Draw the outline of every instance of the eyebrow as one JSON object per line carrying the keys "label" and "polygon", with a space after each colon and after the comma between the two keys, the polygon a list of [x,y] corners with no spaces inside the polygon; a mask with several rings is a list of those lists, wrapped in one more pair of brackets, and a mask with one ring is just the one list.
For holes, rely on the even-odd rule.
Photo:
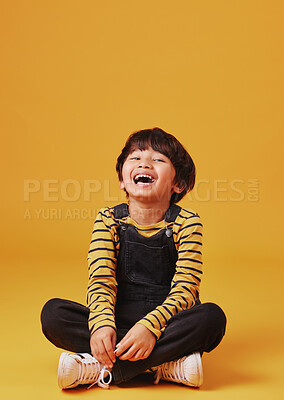
{"label": "eyebrow", "polygon": [[[155,158],[156,157],[164,157],[165,159],[170,158],[168,157],[164,154],[159,152],[159,151],[153,149],[153,147],[148,147],[153,150]],[[130,157],[133,153],[137,152],[139,154],[143,152],[143,151],[147,151],[149,149],[141,150],[138,148],[136,148],[132,150],[131,153],[129,153],[127,157]]]}

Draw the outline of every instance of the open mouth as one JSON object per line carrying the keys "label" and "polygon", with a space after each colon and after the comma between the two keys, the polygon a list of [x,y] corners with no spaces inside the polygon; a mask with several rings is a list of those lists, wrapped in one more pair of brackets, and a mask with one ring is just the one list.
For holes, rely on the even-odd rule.
{"label": "open mouth", "polygon": [[147,174],[138,174],[134,176],[134,183],[138,185],[148,185],[154,183],[155,179],[151,176]]}

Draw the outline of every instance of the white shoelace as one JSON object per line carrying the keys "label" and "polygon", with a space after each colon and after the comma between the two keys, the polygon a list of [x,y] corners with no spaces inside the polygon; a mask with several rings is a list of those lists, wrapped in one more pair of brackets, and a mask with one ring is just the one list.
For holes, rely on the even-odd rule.
{"label": "white shoelace", "polygon": [[183,359],[178,359],[180,360],[168,362],[159,366],[157,371],[156,372],[154,384],[158,384],[161,378],[180,381],[184,380],[183,373],[183,366],[182,368]]}
{"label": "white shoelace", "polygon": [[[89,358],[84,359],[80,360],[79,367],[79,375],[78,379],[80,382],[80,384],[85,384],[92,383],[88,388],[89,390],[93,385],[98,384],[98,386],[108,390],[109,386],[112,379],[112,375],[110,371],[100,364],[97,360]],[[106,372],[110,378],[105,383],[104,376]]]}

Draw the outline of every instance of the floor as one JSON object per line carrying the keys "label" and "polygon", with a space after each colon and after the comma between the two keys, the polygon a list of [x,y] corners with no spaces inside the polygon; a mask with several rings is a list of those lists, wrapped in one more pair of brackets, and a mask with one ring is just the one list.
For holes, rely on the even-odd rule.
{"label": "floor", "polygon": [[[43,303],[49,298],[58,296],[83,302],[86,279],[84,263],[68,263],[68,279],[64,274],[63,263],[53,264],[43,262],[39,265],[22,265],[22,268],[5,262],[7,285],[2,289],[1,315],[5,323],[2,327],[3,342],[1,370],[2,384],[2,399],[65,399],[69,398],[84,399],[92,398],[101,399],[123,398],[125,400],[136,398],[171,398],[177,395],[179,400],[186,399],[245,399],[266,399],[279,400],[284,398],[283,381],[283,338],[281,330],[283,326],[279,320],[280,310],[277,305],[281,299],[281,282],[276,283],[274,288],[277,295],[270,299],[263,295],[266,289],[266,275],[260,272],[265,270],[265,265],[258,264],[259,275],[255,276],[247,274],[247,279],[241,290],[247,296],[238,298],[239,284],[238,279],[227,285],[220,291],[214,294],[211,276],[206,279],[202,288],[202,301],[213,300],[222,306],[228,316],[228,325],[227,332],[221,345],[211,353],[203,355],[204,383],[200,389],[193,389],[177,384],[161,382],[157,385],[153,385],[151,375],[142,375],[127,383],[106,390],[96,387],[89,389],[83,388],[61,391],[57,386],[57,365],[61,350],[55,348],[45,339],[40,330],[39,315]],[[247,265],[236,261],[227,277],[237,268],[241,274],[249,270]],[[226,271],[225,260],[218,267]],[[4,305],[10,303],[9,309]],[[254,286],[249,288],[253,280]]]}

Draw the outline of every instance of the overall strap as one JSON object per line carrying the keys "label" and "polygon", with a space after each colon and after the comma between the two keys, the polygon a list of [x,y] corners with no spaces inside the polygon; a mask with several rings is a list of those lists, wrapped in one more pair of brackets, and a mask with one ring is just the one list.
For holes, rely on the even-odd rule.
{"label": "overall strap", "polygon": [[172,203],[168,209],[165,215],[165,221],[168,222],[174,222],[179,213],[181,209],[181,207],[173,203]]}
{"label": "overall strap", "polygon": [[129,215],[128,204],[126,203],[121,203],[123,204],[116,205],[114,208],[114,215],[115,219],[121,219],[128,216]]}

